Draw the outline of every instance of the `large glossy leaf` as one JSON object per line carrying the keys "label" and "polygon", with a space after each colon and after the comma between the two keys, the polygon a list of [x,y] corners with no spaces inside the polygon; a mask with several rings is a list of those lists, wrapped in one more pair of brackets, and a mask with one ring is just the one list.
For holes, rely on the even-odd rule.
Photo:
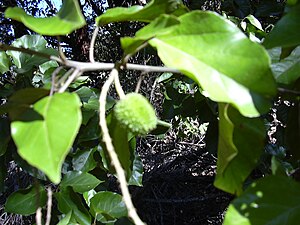
{"label": "large glossy leaf", "polygon": [[10,63],[9,59],[4,51],[0,51],[0,73],[3,73],[8,71],[9,69]]}
{"label": "large glossy leaf", "polygon": [[295,225],[299,223],[300,217],[300,184],[286,177],[281,177],[271,176],[262,179],[253,184],[238,198],[231,203],[227,211],[225,218],[224,225],[260,225],[264,224],[269,225]]}
{"label": "large glossy leaf", "polygon": [[34,110],[43,116],[44,120],[35,120],[26,122],[16,121],[12,122],[11,127],[12,136],[18,148],[18,152],[28,163],[44,172],[52,182],[59,183],[61,178],[61,167],[64,160],[72,145],[80,126],[81,122],[80,101],[77,95],[73,93],[61,93],[41,99],[33,105]]}
{"label": "large glossy leaf", "polygon": [[181,0],[152,0],[149,4],[144,7],[139,5],[130,7],[128,8],[118,7],[111,9],[107,10],[104,14],[96,18],[97,25],[103,25],[114,22],[129,21],[134,21],[149,22],[155,19],[162,14],[171,14],[180,15],[186,13],[188,10],[183,4]]}
{"label": "large glossy leaf", "polygon": [[219,104],[219,131],[218,150],[217,173],[214,185],[220,189],[233,194],[241,194],[243,183],[249,175],[256,165],[264,148],[265,132],[264,122],[258,118],[247,118],[240,115],[238,111],[226,104]]}
{"label": "large glossy leaf", "polygon": [[64,0],[61,8],[55,16],[47,18],[36,18],[27,14],[23,9],[16,7],[12,8],[8,8],[5,12],[5,17],[13,19],[23,23],[27,27],[36,32],[43,35],[49,35],[53,36],[60,35],[65,35],[71,33],[71,32],[84,26],[86,22],[85,21],[84,17],[81,12],[80,7],[77,0]]}
{"label": "large glossy leaf", "polygon": [[166,66],[176,68],[199,84],[203,90],[203,94],[215,101],[230,103],[236,107],[244,116],[253,117],[257,116],[268,111],[270,106],[269,100],[276,92],[276,85],[270,69],[270,60],[268,54],[259,44],[251,42],[236,26],[217,14],[210,12],[194,11],[178,18],[180,23],[179,25],[175,25],[170,31],[164,34],[160,33],[148,42],[157,49],[159,56]]}
{"label": "large glossy leaf", "polygon": [[271,67],[277,82],[280,83],[288,85],[293,84],[300,76],[299,69],[300,71],[300,47],[298,47],[293,50],[289,56],[281,60],[278,58],[280,58],[281,51],[278,51],[278,48],[273,49],[270,51],[270,55],[274,58],[275,58],[281,61],[279,61],[272,64]]}
{"label": "large glossy leaf", "polygon": [[47,196],[46,192],[43,187],[39,187],[38,189],[35,187],[31,187],[23,190],[19,190],[10,195],[7,200],[5,206],[5,211],[8,212],[17,214],[26,215],[34,214],[39,206],[40,207],[41,207],[45,205],[47,200]]}
{"label": "large glossy leaf", "polygon": [[60,185],[61,188],[65,188],[69,186],[72,187],[75,192],[83,193],[95,188],[97,186],[104,181],[101,181],[94,176],[88,173],[84,173],[79,171],[71,171],[64,175],[64,176],[60,184]]}
{"label": "large glossy leaf", "polygon": [[65,214],[70,214],[68,213],[72,212],[72,217],[76,218],[77,223],[75,224],[86,225],[91,225],[91,217],[89,213],[83,204],[80,197],[70,189],[66,189],[68,190],[61,191],[57,193],[54,195],[58,203],[58,210]]}
{"label": "large glossy leaf", "polygon": [[90,210],[93,216],[94,216],[101,222],[108,223],[106,222],[111,222],[115,221],[115,218],[119,218],[122,217],[127,216],[127,210],[125,204],[122,200],[122,196],[116,193],[105,191],[97,193],[92,199],[91,198],[90,205],[91,209]]}
{"label": "large glossy leaf", "polygon": [[[7,51],[7,55],[11,56],[14,64],[20,69],[18,69],[18,73],[24,73],[30,70],[33,66],[37,66],[44,63],[48,61],[46,58],[37,56],[38,55],[31,55],[18,51]],[[46,47],[47,42],[46,41],[42,36],[38,35],[25,35],[20,38],[15,40],[12,44],[12,46],[17,47],[21,47],[31,49],[36,51],[53,55],[57,55],[57,51],[53,49],[47,48]]]}
{"label": "large glossy leaf", "polygon": [[281,18],[275,26],[274,28],[265,39],[264,43],[263,43],[266,48],[272,48],[277,46],[288,47],[295,46],[300,44],[300,13],[299,15],[300,8],[300,4],[297,4],[297,5],[291,8],[286,15]]}

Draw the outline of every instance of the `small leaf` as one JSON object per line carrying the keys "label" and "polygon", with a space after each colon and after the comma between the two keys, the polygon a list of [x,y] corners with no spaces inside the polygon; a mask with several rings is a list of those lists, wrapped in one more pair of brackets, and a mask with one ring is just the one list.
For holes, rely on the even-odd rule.
{"label": "small leaf", "polygon": [[264,224],[277,225],[294,225],[299,223],[300,217],[300,184],[286,177],[280,176],[270,176],[259,180],[251,185],[241,196],[233,201],[230,205],[225,216],[224,225],[260,225]]}
{"label": "small leaf", "polygon": [[77,171],[86,172],[88,172],[92,170],[96,167],[97,163],[94,158],[93,156],[96,149],[94,148],[95,149],[85,150],[87,151],[82,150],[78,150],[73,157],[72,160],[73,169]]}
{"label": "small leaf", "polygon": [[76,218],[77,224],[84,225],[91,225],[91,217],[89,213],[85,207],[84,206],[80,197],[69,188],[68,189],[54,194],[55,197],[58,203],[58,207],[59,211],[65,214],[72,212],[72,217]]}
{"label": "small leaf", "polygon": [[66,188],[68,186],[72,187],[74,191],[79,193],[83,193],[95,188],[97,186],[104,181],[99,181],[96,177],[88,173],[83,173],[79,171],[71,171],[64,175],[64,176],[60,184],[61,189],[62,188]]}
{"label": "small leaf", "polygon": [[[299,69],[300,71],[300,46],[299,46],[293,50],[289,56],[277,62],[272,64],[271,67],[274,74],[275,78],[278,83],[289,85],[294,83],[300,76]],[[276,59],[280,56],[280,52],[275,50],[273,50],[271,54],[272,54],[273,58]]]}
{"label": "small leaf", "polygon": [[69,223],[71,219],[72,213],[72,211],[71,211],[67,213],[60,221],[57,225],[71,225]]}
{"label": "small leaf", "polygon": [[[5,211],[11,213],[19,214],[24,215],[30,215],[35,213],[38,207],[43,207],[46,203],[47,199],[47,195],[46,192],[43,187],[40,186],[37,193],[37,189],[35,187],[31,187],[27,189],[21,190],[19,190],[10,195],[7,200],[5,204]],[[37,199],[39,199],[39,202],[37,202]]]}
{"label": "small leaf", "polygon": [[233,194],[241,194],[244,181],[250,174],[257,164],[258,161],[264,148],[265,132],[264,122],[258,118],[247,118],[242,116],[233,108],[226,104],[219,104],[219,133],[218,150],[217,173],[214,185],[220,189]]}
{"label": "small leaf", "polygon": [[61,35],[65,35],[70,33],[73,31],[82,27],[86,24],[84,17],[81,12],[81,10],[77,0],[64,0],[62,6],[57,15],[52,17],[46,18],[35,18],[27,14],[23,9],[16,7],[13,8],[9,7],[5,12],[5,17],[13,19],[23,23],[26,26],[37,33],[44,35],[54,36]]}
{"label": "small leaf", "polygon": [[264,43],[263,43],[266,48],[271,48],[279,46],[284,47],[290,47],[295,46],[300,44],[300,13],[299,15],[300,8],[300,4],[297,4],[288,11],[286,15],[281,18],[277,23],[272,31],[266,37]]}
{"label": "small leaf", "polygon": [[128,182],[128,185],[142,186],[143,170],[143,164],[141,159],[137,153],[135,153],[135,157],[133,163],[132,175],[131,176]]}
{"label": "small leaf", "polygon": [[11,127],[12,136],[18,148],[18,152],[28,163],[44,172],[53,183],[59,183],[61,178],[61,167],[64,160],[71,147],[79,129],[81,122],[81,115],[80,108],[81,104],[77,95],[73,93],[62,93],[47,97],[45,97],[34,104],[34,110],[43,116],[44,120],[35,120],[26,122],[16,121],[12,122]]}
{"label": "small leaf", "polygon": [[100,222],[107,222],[107,219],[104,217],[110,217],[111,220],[122,217],[127,216],[127,210],[125,204],[122,200],[122,196],[116,193],[105,191],[97,193],[90,201],[91,205],[91,209],[90,210],[93,216],[102,215],[103,217],[100,216],[99,219]]}
{"label": "small leaf", "polygon": [[127,8],[119,7],[108,9],[105,13],[100,16],[96,18],[97,25],[103,25],[114,22],[130,21],[134,21],[149,22],[155,19],[162,14],[170,14],[174,13],[176,15],[180,15],[186,13],[188,10],[183,4],[181,0],[153,0],[144,7],[138,5]]}
{"label": "small leaf", "polygon": [[0,73],[3,73],[8,71],[9,69],[10,63],[9,59],[4,51],[0,51]]}

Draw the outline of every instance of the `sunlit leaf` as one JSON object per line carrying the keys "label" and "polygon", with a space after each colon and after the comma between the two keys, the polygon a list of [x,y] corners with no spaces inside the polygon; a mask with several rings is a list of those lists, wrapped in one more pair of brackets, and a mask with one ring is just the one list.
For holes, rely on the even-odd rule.
{"label": "sunlit leaf", "polygon": [[48,35],[52,36],[69,34],[73,31],[82,27],[86,24],[84,17],[81,12],[79,4],[77,0],[64,0],[61,8],[55,16],[46,18],[36,18],[27,14],[22,8],[15,7],[13,8],[8,8],[5,12],[5,17],[13,19],[21,22],[30,29],[40,34],[44,35]]}
{"label": "sunlit leaf", "polygon": [[16,121],[12,122],[11,127],[12,136],[17,146],[19,154],[30,164],[36,167],[45,173],[53,183],[59,183],[61,178],[61,167],[64,160],[71,147],[79,129],[81,122],[81,115],[80,108],[81,104],[77,95],[68,93],[62,93],[47,97],[45,97],[34,104],[34,110],[43,116],[43,120],[36,120],[24,122],[20,121]]}
{"label": "sunlit leaf", "polygon": [[276,60],[277,58],[278,62],[272,64],[271,67],[277,82],[280,83],[288,85],[293,84],[300,76],[299,69],[300,71],[300,47],[298,47],[292,51],[289,56],[281,60],[279,59],[280,57],[280,53],[281,53],[277,48],[271,51],[270,52],[271,56]]}
{"label": "sunlit leaf", "polygon": [[47,199],[47,195],[46,192],[43,187],[40,186],[38,189],[35,187],[31,187],[27,189],[21,190],[19,190],[10,195],[7,200],[5,206],[5,211],[8,212],[17,214],[26,215],[34,214],[36,211],[38,207],[43,207],[46,203]]}
{"label": "sunlit leaf", "polygon": [[4,51],[0,51],[0,73],[3,73],[8,71],[9,69],[10,63],[9,59]]}
{"label": "sunlit leaf", "polygon": [[286,177],[269,176],[254,183],[238,198],[233,201],[230,205],[225,216],[224,225],[260,225],[264,224],[275,225],[294,225],[299,223],[300,217],[300,184]]}
{"label": "sunlit leaf", "polygon": [[84,173],[80,171],[71,171],[64,175],[59,187],[64,188],[68,186],[72,187],[75,192],[83,193],[95,188],[97,186],[104,181],[101,181],[91,174],[87,173]]}
{"label": "sunlit leaf", "polygon": [[[28,71],[34,67],[42,64],[46,62],[48,62],[49,59],[35,55],[31,55],[24,53],[20,51],[7,51],[7,55],[11,56],[14,64],[16,65],[18,69],[18,73],[24,73]],[[26,48],[51,55],[56,55],[58,54],[56,50],[50,48],[46,48],[47,41],[41,36],[39,35],[25,35],[20,38],[16,39],[12,44],[12,46],[17,47],[21,47]]]}
{"label": "sunlit leaf", "polygon": [[162,14],[171,14],[180,15],[186,13],[188,10],[183,4],[181,0],[153,0],[144,7],[138,5],[127,8],[119,7],[108,9],[105,13],[100,16],[96,18],[96,23],[99,25],[103,25],[114,22],[129,21],[134,21],[149,22],[155,19]]}
{"label": "sunlit leaf", "polygon": [[297,4],[289,10],[285,16],[284,16],[276,23],[274,28],[265,39],[264,43],[263,43],[266,48],[271,48],[279,46],[286,47],[295,46],[300,44],[300,13],[299,15],[300,8],[300,4]]}
{"label": "sunlit leaf", "polygon": [[259,159],[264,148],[265,132],[264,122],[258,118],[247,118],[240,115],[238,111],[226,104],[219,104],[219,131],[218,150],[217,173],[214,185],[220,189],[233,194],[241,194],[244,181],[255,167]]}
{"label": "sunlit leaf", "polygon": [[[217,14],[211,12],[193,11],[178,18],[180,23],[171,27],[166,33],[161,32],[148,42],[154,47],[157,48],[158,54],[165,65],[177,69],[198,83],[203,90],[204,95],[215,101],[231,103],[245,116],[254,117],[266,112],[269,110],[271,97],[275,95],[276,91],[276,85],[270,69],[270,60],[268,54],[260,45],[249,40],[236,26]],[[139,34],[137,42],[142,38]],[[150,31],[149,29],[145,35],[149,35]],[[166,16],[160,18],[165,21]]]}

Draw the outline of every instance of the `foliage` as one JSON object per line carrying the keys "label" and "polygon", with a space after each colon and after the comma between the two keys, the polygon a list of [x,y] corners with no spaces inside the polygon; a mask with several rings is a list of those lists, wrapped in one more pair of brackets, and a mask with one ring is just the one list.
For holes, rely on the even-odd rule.
{"label": "foliage", "polygon": [[[41,35],[65,35],[84,26],[85,21],[77,0],[66,0],[56,16],[48,18],[35,18],[28,15],[20,8],[7,8],[5,15],[20,22],[40,35],[26,35],[16,40],[10,45],[0,44],[0,71],[4,77],[11,76],[11,82],[4,85],[1,93],[6,99],[0,107],[0,156],[2,161],[15,160],[19,156],[30,165],[23,168],[37,180],[37,186],[15,192],[7,199],[5,211],[26,215],[35,213],[39,206],[46,208],[46,195],[45,186],[56,185],[54,196],[60,217],[53,214],[52,224],[91,224],[93,220],[99,224],[113,224],[127,215],[135,224],[143,224],[137,216],[126,185],[142,185],[142,163],[135,151],[136,135],[119,124],[129,122],[116,120],[112,108],[126,98],[119,81],[119,72],[124,69],[164,73],[155,81],[167,83],[166,88],[163,117],[170,119],[176,115],[188,116],[199,115],[203,121],[210,123],[207,133],[208,138],[212,124],[218,124],[218,151],[217,174],[214,185],[220,189],[236,195],[226,214],[224,224],[297,224],[299,220],[299,183],[293,180],[291,171],[297,170],[299,157],[299,90],[299,12],[300,2],[288,3],[286,13],[270,33],[266,33],[259,21],[252,15],[244,15],[242,19],[200,10],[188,11],[181,1],[154,0],[145,6],[135,6],[128,8],[114,8],[97,17],[95,22],[97,26],[122,21],[142,21],[148,23],[132,37],[124,37],[120,40],[125,56],[114,64],[94,62],[94,56],[90,53],[90,63],[74,61],[66,58],[62,52],[49,48],[46,41]],[[267,172],[263,178],[252,182],[250,174],[256,167],[263,154],[267,134],[265,118],[276,96],[289,101],[291,105],[288,114],[285,143],[292,169],[287,170],[283,165],[286,159],[273,157],[271,163],[273,175]],[[128,59],[147,46],[152,46],[166,67],[129,64]],[[100,91],[89,86],[89,79],[81,73],[99,70],[112,70]],[[123,198],[120,194],[107,191],[106,186],[110,173],[119,179]],[[119,97],[114,99],[106,94],[113,82]],[[129,102],[130,110],[135,110],[140,106],[138,101]],[[184,81],[180,83],[176,77],[184,75]],[[7,168],[1,167],[1,175],[5,174]],[[147,120],[144,114],[138,113],[142,120]],[[167,125],[159,120],[158,127]],[[5,186],[2,175],[1,186]],[[241,7],[243,1],[236,1]],[[137,115],[135,111],[128,117]],[[170,85],[172,79],[177,81]],[[12,153],[17,149],[18,155]],[[93,53],[93,45],[89,48]]]}

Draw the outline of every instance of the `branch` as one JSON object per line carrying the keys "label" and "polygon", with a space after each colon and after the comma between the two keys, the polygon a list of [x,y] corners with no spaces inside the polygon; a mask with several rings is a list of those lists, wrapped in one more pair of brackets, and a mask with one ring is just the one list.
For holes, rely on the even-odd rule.
{"label": "branch", "polygon": [[291,94],[298,96],[300,96],[300,92],[295,90],[293,90],[282,88],[278,88],[278,91],[282,93],[286,93]]}
{"label": "branch", "polygon": [[[0,50],[6,51],[4,50],[6,50],[23,52],[31,55],[35,55],[52,60],[56,61],[58,63],[67,67],[72,67],[81,71],[82,72],[94,71],[99,70],[111,70],[115,67],[115,63],[87,62],[82,62],[70,60],[65,59],[65,60],[62,59],[53,55],[48,55],[50,54],[43,53],[26,48],[22,47],[15,47],[0,43]],[[145,73],[154,72],[162,73],[165,72],[176,73],[180,73],[180,71],[179,70],[167,67],[159,66],[155,66],[143,65],[127,63],[126,66],[121,68],[122,69],[135,70],[140,71],[144,71]]]}
{"label": "branch", "polygon": [[107,79],[102,88],[99,99],[99,117],[100,119],[99,124],[101,128],[104,142],[109,155],[115,168],[116,172],[119,182],[124,201],[128,211],[128,215],[133,221],[137,225],[145,225],[139,217],[136,211],[132,202],[130,194],[128,188],[125,173],[123,169],[116,153],[113,146],[112,142],[106,122],[105,108],[106,102],[107,94],[111,85],[115,79],[118,75],[118,70],[114,68],[111,72],[108,79]]}
{"label": "branch", "polygon": [[100,27],[96,26],[93,32],[92,38],[90,43],[89,56],[90,62],[95,63],[94,54],[94,49],[96,38],[98,34],[99,28]]}

